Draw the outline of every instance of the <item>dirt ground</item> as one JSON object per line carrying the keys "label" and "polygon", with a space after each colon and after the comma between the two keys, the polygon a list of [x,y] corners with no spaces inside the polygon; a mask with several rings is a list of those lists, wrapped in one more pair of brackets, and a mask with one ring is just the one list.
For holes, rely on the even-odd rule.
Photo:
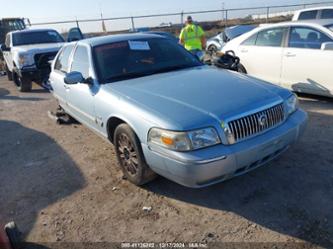
{"label": "dirt ground", "polygon": [[[298,245],[296,241],[310,247],[333,248],[333,100],[303,96],[300,101],[301,105],[309,114],[309,123],[306,132],[300,141],[278,159],[268,165],[248,174],[217,185],[198,190],[183,187],[161,177],[143,188],[137,187],[122,179],[122,174],[117,164],[113,146],[91,132],[80,124],[59,126],[47,116],[47,111],[56,108],[56,102],[50,94],[35,85],[32,93],[19,93],[14,85],[3,76],[0,80],[0,224],[15,220],[22,232],[25,240],[40,245],[46,245],[50,242],[211,242],[263,243]],[[143,207],[152,207],[151,211],[143,211]]]}

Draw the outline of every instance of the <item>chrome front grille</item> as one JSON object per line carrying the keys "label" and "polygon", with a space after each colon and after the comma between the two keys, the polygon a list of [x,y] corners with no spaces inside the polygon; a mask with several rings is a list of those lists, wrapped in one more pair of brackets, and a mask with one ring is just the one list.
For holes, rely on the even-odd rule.
{"label": "chrome front grille", "polygon": [[265,110],[231,121],[228,123],[230,134],[231,132],[232,138],[228,135],[229,143],[232,144],[253,136],[259,134],[276,126],[284,121],[284,111],[283,104],[280,104]]}

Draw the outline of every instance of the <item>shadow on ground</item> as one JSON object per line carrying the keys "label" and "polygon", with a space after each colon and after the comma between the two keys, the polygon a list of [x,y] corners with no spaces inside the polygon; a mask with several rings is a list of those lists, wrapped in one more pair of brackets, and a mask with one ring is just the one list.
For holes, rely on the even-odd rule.
{"label": "shadow on ground", "polygon": [[41,210],[71,195],[85,186],[85,180],[79,169],[70,157],[53,139],[42,133],[25,127],[16,122],[0,120],[0,182],[1,186],[0,191],[0,223],[6,223],[10,221],[15,221],[23,234],[23,238],[27,236],[32,229]]}
{"label": "shadow on ground", "polygon": [[[309,110],[309,125],[302,139],[280,158],[261,168],[248,174],[217,185],[202,189],[196,190],[183,187],[165,179],[160,178],[147,186],[147,190],[165,196],[185,202],[212,209],[231,212],[268,229],[318,245],[328,248],[333,248],[333,159],[332,155],[333,147],[333,125],[323,127],[323,124],[333,124],[333,116],[326,115]],[[333,109],[333,102],[327,99],[322,102],[319,98],[317,107]],[[307,109],[307,102],[313,100],[301,100],[302,105]]]}
{"label": "shadow on ground", "polygon": [[[1,88],[0,89],[0,100],[12,100],[29,101],[42,101],[46,99],[41,98],[31,97],[27,97],[11,96],[9,91],[7,89]],[[38,90],[34,90],[31,92],[48,92],[44,90],[42,91],[39,90],[41,89],[36,89]]]}

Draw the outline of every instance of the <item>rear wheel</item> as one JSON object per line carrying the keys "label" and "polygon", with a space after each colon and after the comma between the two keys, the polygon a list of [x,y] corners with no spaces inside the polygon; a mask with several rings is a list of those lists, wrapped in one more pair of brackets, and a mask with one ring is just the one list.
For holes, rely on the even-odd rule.
{"label": "rear wheel", "polygon": [[114,136],[114,142],[118,161],[123,172],[125,177],[134,184],[139,186],[149,182],[156,178],[157,175],[152,171],[146,163],[144,157],[139,140],[133,130],[126,124],[121,124],[116,128]]}
{"label": "rear wheel", "polygon": [[17,86],[18,90],[21,92],[30,92],[32,88],[32,82],[29,78],[21,77],[16,74],[14,74],[13,79],[14,77],[14,81]]}

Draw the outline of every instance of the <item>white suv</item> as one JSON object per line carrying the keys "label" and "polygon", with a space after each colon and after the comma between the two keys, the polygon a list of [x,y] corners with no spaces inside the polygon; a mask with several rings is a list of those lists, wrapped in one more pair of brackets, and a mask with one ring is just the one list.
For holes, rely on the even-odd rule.
{"label": "white suv", "polygon": [[295,12],[293,17],[293,21],[303,20],[322,19],[333,19],[333,6],[327,6],[325,7],[320,7],[304,9],[296,11]]}
{"label": "white suv", "polygon": [[6,69],[9,80],[13,80],[18,87],[20,91],[25,92],[30,91],[32,86],[32,81],[41,84],[48,79],[50,72],[50,66],[49,61],[54,59],[57,53],[64,44],[64,40],[60,34],[56,31],[51,29],[33,29],[29,30],[14,31],[7,34],[5,44],[0,45],[3,53],[6,64]]}

